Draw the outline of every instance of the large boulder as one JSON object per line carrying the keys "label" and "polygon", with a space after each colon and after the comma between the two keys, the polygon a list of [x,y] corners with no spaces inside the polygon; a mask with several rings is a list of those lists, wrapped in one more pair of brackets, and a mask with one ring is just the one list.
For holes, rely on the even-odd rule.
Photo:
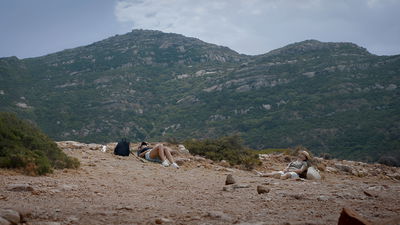
{"label": "large boulder", "polygon": [[369,221],[361,217],[359,214],[352,210],[348,208],[343,208],[343,209],[339,218],[338,225],[371,225],[373,224]]}
{"label": "large boulder", "polygon": [[321,179],[321,175],[319,174],[318,170],[313,167],[309,167],[307,171],[306,178],[310,180],[319,180]]}

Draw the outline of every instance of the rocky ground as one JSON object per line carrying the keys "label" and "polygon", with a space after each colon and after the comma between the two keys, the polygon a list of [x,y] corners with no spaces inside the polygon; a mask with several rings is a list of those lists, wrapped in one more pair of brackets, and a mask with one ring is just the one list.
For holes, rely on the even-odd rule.
{"label": "rocky ground", "polygon": [[[159,164],[146,162],[134,156],[122,157],[113,155],[112,150],[115,144],[108,144],[105,153],[102,146],[94,144],[89,145],[73,142],[59,142],[59,146],[69,155],[76,157],[81,161],[81,168],[77,170],[59,170],[50,175],[37,177],[27,176],[8,170],[0,170],[0,213],[5,213],[5,209],[10,209],[9,214],[15,210],[25,216],[19,223],[48,225],[75,224],[95,225],[102,224],[320,224],[337,224],[343,207],[351,208],[362,217],[375,223],[381,223],[400,214],[400,169],[377,164],[367,164],[356,162],[318,159],[323,180],[283,180],[259,177],[252,171],[245,171],[229,167],[226,162],[213,162],[200,157],[182,153],[178,158],[181,169],[164,168]],[[261,155],[264,164],[257,170],[264,172],[283,169],[292,158],[281,155]],[[230,173],[236,183],[229,185],[224,184]],[[7,224],[7,220],[0,218],[0,224]],[[397,221],[389,224],[399,224]]]}

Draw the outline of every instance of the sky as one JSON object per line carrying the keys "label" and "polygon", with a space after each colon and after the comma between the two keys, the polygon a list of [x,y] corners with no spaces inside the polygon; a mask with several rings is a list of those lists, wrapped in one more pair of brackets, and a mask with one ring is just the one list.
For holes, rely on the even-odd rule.
{"label": "sky", "polygon": [[207,42],[228,47],[242,54],[255,55],[265,53],[292,43],[312,39],[328,42],[352,42],[377,55],[391,55],[400,54],[400,0],[0,0],[0,57],[16,56],[20,58],[36,57],[71,48],[87,45],[114,35],[127,33],[134,29],[148,29],[181,34],[190,37],[195,37]]}

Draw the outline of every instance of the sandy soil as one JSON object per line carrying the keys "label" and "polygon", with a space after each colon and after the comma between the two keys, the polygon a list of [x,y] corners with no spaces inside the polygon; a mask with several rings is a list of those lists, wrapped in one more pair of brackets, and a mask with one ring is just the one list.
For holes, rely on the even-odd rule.
{"label": "sandy soil", "polygon": [[[399,180],[376,176],[357,177],[350,175],[324,173],[325,179],[319,181],[303,180],[283,180],[259,177],[252,172],[223,167],[197,157],[183,164],[180,169],[164,168],[159,164],[142,161],[133,156],[123,157],[113,155],[109,148],[107,152],[82,148],[78,149],[68,148],[63,150],[68,154],[81,160],[81,168],[77,170],[59,170],[50,175],[38,177],[26,176],[7,170],[0,170],[0,208],[24,209],[31,212],[27,219],[27,224],[83,224],[87,225],[110,224],[257,224],[337,224],[343,206],[351,208],[364,217],[372,221],[381,221],[400,214],[400,184]],[[286,163],[278,162],[266,162],[267,168],[260,168],[264,171],[283,168]],[[223,189],[228,174],[232,174],[237,184],[236,188]],[[33,187],[33,191],[12,191],[9,186],[23,184]],[[267,194],[257,194],[257,185],[263,185],[270,190]]]}

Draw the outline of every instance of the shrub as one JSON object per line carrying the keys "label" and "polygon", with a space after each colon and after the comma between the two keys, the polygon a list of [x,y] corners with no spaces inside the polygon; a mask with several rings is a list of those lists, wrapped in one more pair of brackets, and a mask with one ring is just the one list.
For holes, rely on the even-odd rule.
{"label": "shrub", "polygon": [[10,113],[0,112],[0,168],[18,168],[23,170],[25,174],[34,175],[41,175],[52,172],[54,167],[56,169],[69,168],[79,168],[79,161],[66,155],[54,142],[31,123],[18,119],[15,115]]}
{"label": "shrub", "polygon": [[389,166],[396,167],[400,167],[400,161],[394,157],[392,156],[382,156],[378,161],[378,163],[383,164]]}
{"label": "shrub", "polygon": [[243,141],[237,134],[232,136],[228,136],[217,139],[193,140],[188,140],[183,143],[188,148],[191,153],[200,155],[215,161],[219,161],[224,160],[228,161],[232,165],[239,165],[246,169],[252,169],[256,166],[262,164],[258,157],[258,153],[256,151],[246,148],[242,145]]}

